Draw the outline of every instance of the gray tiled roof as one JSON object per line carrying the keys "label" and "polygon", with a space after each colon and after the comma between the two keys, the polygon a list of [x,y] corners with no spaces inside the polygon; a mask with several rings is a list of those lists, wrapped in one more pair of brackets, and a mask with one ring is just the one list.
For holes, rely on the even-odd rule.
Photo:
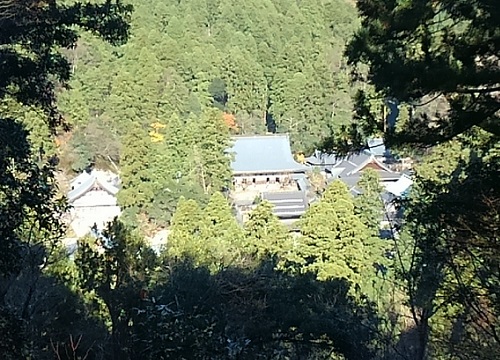
{"label": "gray tiled roof", "polygon": [[367,146],[368,144],[368,151],[375,156],[386,156],[387,152],[384,142],[382,138],[371,138],[373,139],[368,139]]}
{"label": "gray tiled roof", "polygon": [[91,172],[93,173],[83,176],[79,176],[77,181],[73,181],[72,184],[77,185],[67,195],[68,200],[71,204],[73,202],[82,196],[88,191],[89,191],[96,182],[100,185],[102,189],[113,195],[116,195],[118,191],[118,188],[104,179],[96,172]]}
{"label": "gray tiled roof", "polygon": [[298,186],[300,190],[305,191],[309,188],[309,184],[307,180],[308,179],[302,178],[297,180],[296,181]]}
{"label": "gray tiled roof", "polygon": [[360,178],[360,174],[355,174],[355,175],[344,177],[343,177],[337,180],[340,180],[345,183],[348,187],[349,188],[355,187],[357,184]]}
{"label": "gray tiled roof", "polygon": [[329,154],[316,150],[313,155],[310,156],[305,159],[306,163],[316,166],[332,166],[339,162],[339,160],[335,154]]}
{"label": "gray tiled roof", "polygon": [[290,146],[288,135],[284,134],[278,135],[244,136],[237,136],[233,138],[233,145],[229,152],[234,154],[234,159],[231,164],[233,173],[237,174],[252,173],[259,173],[300,172],[304,173],[309,169],[306,166],[298,163],[293,158]]}
{"label": "gray tiled roof", "polygon": [[387,191],[397,197],[401,196],[407,192],[410,188],[412,186],[413,182],[411,178],[405,175],[402,175],[396,182],[392,183],[387,186]]}
{"label": "gray tiled roof", "polygon": [[90,173],[84,171],[77,176],[77,177],[72,180],[70,184],[72,189],[74,189],[80,186],[80,185],[91,177]]}
{"label": "gray tiled roof", "polygon": [[310,185],[309,181],[306,175],[307,174],[300,173],[298,174],[293,174],[291,177],[292,179],[296,181],[297,185],[299,190],[303,191],[307,191],[309,189]]}
{"label": "gray tiled roof", "polygon": [[346,177],[344,178],[331,178],[327,180],[329,184],[334,181],[341,181],[346,184],[348,189],[353,196],[360,195],[361,191],[356,185],[360,178],[360,174],[354,174],[356,175]]}
{"label": "gray tiled roof", "polygon": [[342,176],[350,175],[351,173],[364,163],[368,161],[371,157],[371,155],[367,153],[363,152],[364,153],[350,155],[344,158],[335,165],[334,168],[345,168],[341,175]]}
{"label": "gray tiled roof", "polygon": [[346,157],[336,164],[333,168],[344,168],[344,171],[338,176],[342,177],[351,176],[357,173],[360,168],[371,161],[375,161],[384,171],[377,171],[382,179],[386,178],[390,179],[394,178],[395,179],[399,178],[399,174],[393,172],[389,169],[385,165],[375,158],[368,152],[363,152],[359,154],[354,154]]}
{"label": "gray tiled roof", "polygon": [[382,172],[378,172],[378,174],[381,180],[385,180],[387,181],[391,180],[396,181],[401,177],[401,174],[396,172],[388,172],[380,171]]}
{"label": "gray tiled roof", "polygon": [[289,191],[285,192],[273,192],[263,193],[262,196],[263,199],[268,201],[274,205],[273,211],[275,215],[281,218],[287,218],[300,217],[307,209],[307,200],[306,195],[304,191]]}

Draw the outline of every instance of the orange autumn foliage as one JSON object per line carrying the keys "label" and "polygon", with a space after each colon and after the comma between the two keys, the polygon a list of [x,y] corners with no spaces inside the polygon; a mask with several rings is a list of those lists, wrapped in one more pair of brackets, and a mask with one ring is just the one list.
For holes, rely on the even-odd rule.
{"label": "orange autumn foliage", "polygon": [[232,130],[238,130],[238,126],[234,115],[229,113],[223,113],[223,118],[224,122],[229,129]]}
{"label": "orange autumn foliage", "polygon": [[56,148],[60,148],[65,146],[71,138],[72,137],[72,133],[70,132],[63,132],[59,134],[54,138],[54,141]]}

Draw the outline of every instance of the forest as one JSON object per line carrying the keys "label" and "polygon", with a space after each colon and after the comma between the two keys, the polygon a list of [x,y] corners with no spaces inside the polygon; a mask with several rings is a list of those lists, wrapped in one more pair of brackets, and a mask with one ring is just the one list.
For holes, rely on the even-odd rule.
{"label": "forest", "polygon": [[[262,134],[268,132],[289,133],[294,153],[305,152],[308,156],[331,132],[333,127],[347,123],[351,117],[353,89],[349,79],[349,68],[342,54],[346,42],[358,24],[355,8],[347,1],[335,1],[325,4],[321,1],[258,1],[254,2],[216,1],[191,1],[173,2],[130,1],[134,8],[130,21],[130,37],[125,45],[114,46],[84,32],[74,47],[63,52],[71,63],[70,90],[58,93],[58,107],[73,130],[53,138],[43,118],[30,111],[26,116],[28,126],[32,131],[33,144],[47,152],[59,152],[62,168],[77,173],[93,164],[113,170],[119,165],[123,184],[120,203],[131,223],[137,223],[136,215],[157,226],[167,226],[180,195],[206,204],[209,195],[230,179],[228,164],[220,155],[229,144],[227,133],[214,119],[223,115],[231,134]],[[200,179],[199,173],[208,174]]]}
{"label": "forest", "polygon": [[[500,11],[493,0],[357,0],[206,0],[148,1],[0,0],[0,356],[5,360],[250,359],[330,359],[421,360],[498,359],[500,355],[500,248],[499,244],[500,200],[498,177],[500,170]],[[401,222],[388,224],[389,238],[380,236],[380,218],[384,215],[383,188],[375,170],[362,172],[357,197],[339,180],[318,189],[318,200],[306,209],[293,233],[274,215],[272,203],[260,201],[242,226],[237,220],[227,193],[232,191],[231,157],[227,152],[233,135],[288,133],[296,159],[318,149],[343,155],[363,151],[370,137],[379,136],[395,153],[414,157],[412,192],[392,204],[404,214]],[[67,180],[92,167],[120,173],[121,183],[117,198],[123,213],[104,228],[78,240],[78,248],[69,256],[63,240],[68,234]],[[168,244],[158,251],[146,241],[150,230],[169,228]],[[398,102],[397,122],[387,116],[387,101]]]}

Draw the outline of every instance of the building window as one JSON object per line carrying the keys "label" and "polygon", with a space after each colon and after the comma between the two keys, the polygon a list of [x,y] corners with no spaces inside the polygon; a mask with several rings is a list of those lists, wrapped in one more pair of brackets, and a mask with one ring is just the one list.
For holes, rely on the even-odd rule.
{"label": "building window", "polygon": [[278,177],[276,177],[275,181],[276,179],[276,183],[279,183],[280,182],[280,178]]}
{"label": "building window", "polygon": [[253,184],[256,184],[256,178],[253,178],[252,181]]}
{"label": "building window", "polygon": [[269,183],[270,182],[270,178],[268,178],[270,177],[266,178],[266,183]]}

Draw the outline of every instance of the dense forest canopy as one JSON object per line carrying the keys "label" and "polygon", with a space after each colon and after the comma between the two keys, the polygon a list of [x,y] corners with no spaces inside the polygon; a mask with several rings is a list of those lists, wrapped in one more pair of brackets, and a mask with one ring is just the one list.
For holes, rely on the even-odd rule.
{"label": "dense forest canopy", "polygon": [[[85,32],[75,47],[65,53],[71,64],[71,90],[59,93],[59,106],[73,131],[59,135],[56,149],[40,118],[35,143],[43,143],[46,152],[58,151],[63,168],[78,172],[94,164],[114,170],[120,168],[123,185],[120,202],[131,222],[137,222],[136,216],[157,226],[167,225],[180,195],[205,203],[211,193],[230,188],[229,164],[223,153],[230,144],[228,135],[214,119],[222,116],[231,134],[262,134],[268,132],[288,133],[295,153],[303,152],[310,154],[336,126],[348,123],[351,115],[353,88],[349,81],[349,69],[342,55],[345,44],[357,26],[356,13],[351,3],[343,1],[257,1],[253,2],[215,1],[148,2],[132,1],[135,10],[131,20],[131,35],[127,44],[117,47],[105,43]],[[34,128],[33,116],[27,115],[27,122]]]}
{"label": "dense forest canopy", "polygon": [[174,2],[133,0],[134,12],[131,24],[131,38],[127,44],[118,48],[107,45],[85,34],[75,48],[67,54],[72,64],[71,91],[60,94],[60,107],[75,128],[67,150],[75,170],[80,170],[91,161],[118,161],[120,153],[118,144],[133,124],[139,122],[146,127],[157,122],[168,124],[171,117],[178,116],[184,122],[197,122],[202,110],[209,105],[235,117],[234,133],[253,134],[278,131],[290,133],[295,151],[310,151],[329,131],[329,125],[345,123],[349,120],[351,111],[351,88],[348,82],[348,69],[342,55],[344,45],[357,26],[354,8],[347,1],[244,1],[186,1]]}
{"label": "dense forest canopy", "polygon": [[[498,110],[500,12],[494,1],[358,0],[356,9],[348,0],[154,1],[135,0],[80,3],[72,1],[0,0],[0,321],[0,353],[6,360],[33,359],[354,359],[496,359],[500,357],[499,260],[499,160]],[[319,186],[316,201],[309,206],[292,232],[275,216],[271,202],[259,201],[242,227],[235,218],[228,195],[232,190],[230,160],[231,134],[260,134],[268,132],[289,133],[295,155],[319,148],[337,152],[360,151],[370,136],[383,134],[387,143],[402,154],[419,152],[411,192],[392,204],[405,215],[399,223],[389,222],[390,239],[380,238],[380,218],[385,211],[380,180],[374,170],[362,172],[356,198],[341,180]],[[120,173],[121,187],[116,197],[124,213],[100,231],[96,227],[71,250],[63,240],[69,234],[62,220],[69,209],[54,176],[58,170],[71,175],[90,167],[108,167]],[[165,248],[153,249],[144,237],[145,227],[168,227],[169,235]],[[384,103],[397,118],[387,115]]]}

